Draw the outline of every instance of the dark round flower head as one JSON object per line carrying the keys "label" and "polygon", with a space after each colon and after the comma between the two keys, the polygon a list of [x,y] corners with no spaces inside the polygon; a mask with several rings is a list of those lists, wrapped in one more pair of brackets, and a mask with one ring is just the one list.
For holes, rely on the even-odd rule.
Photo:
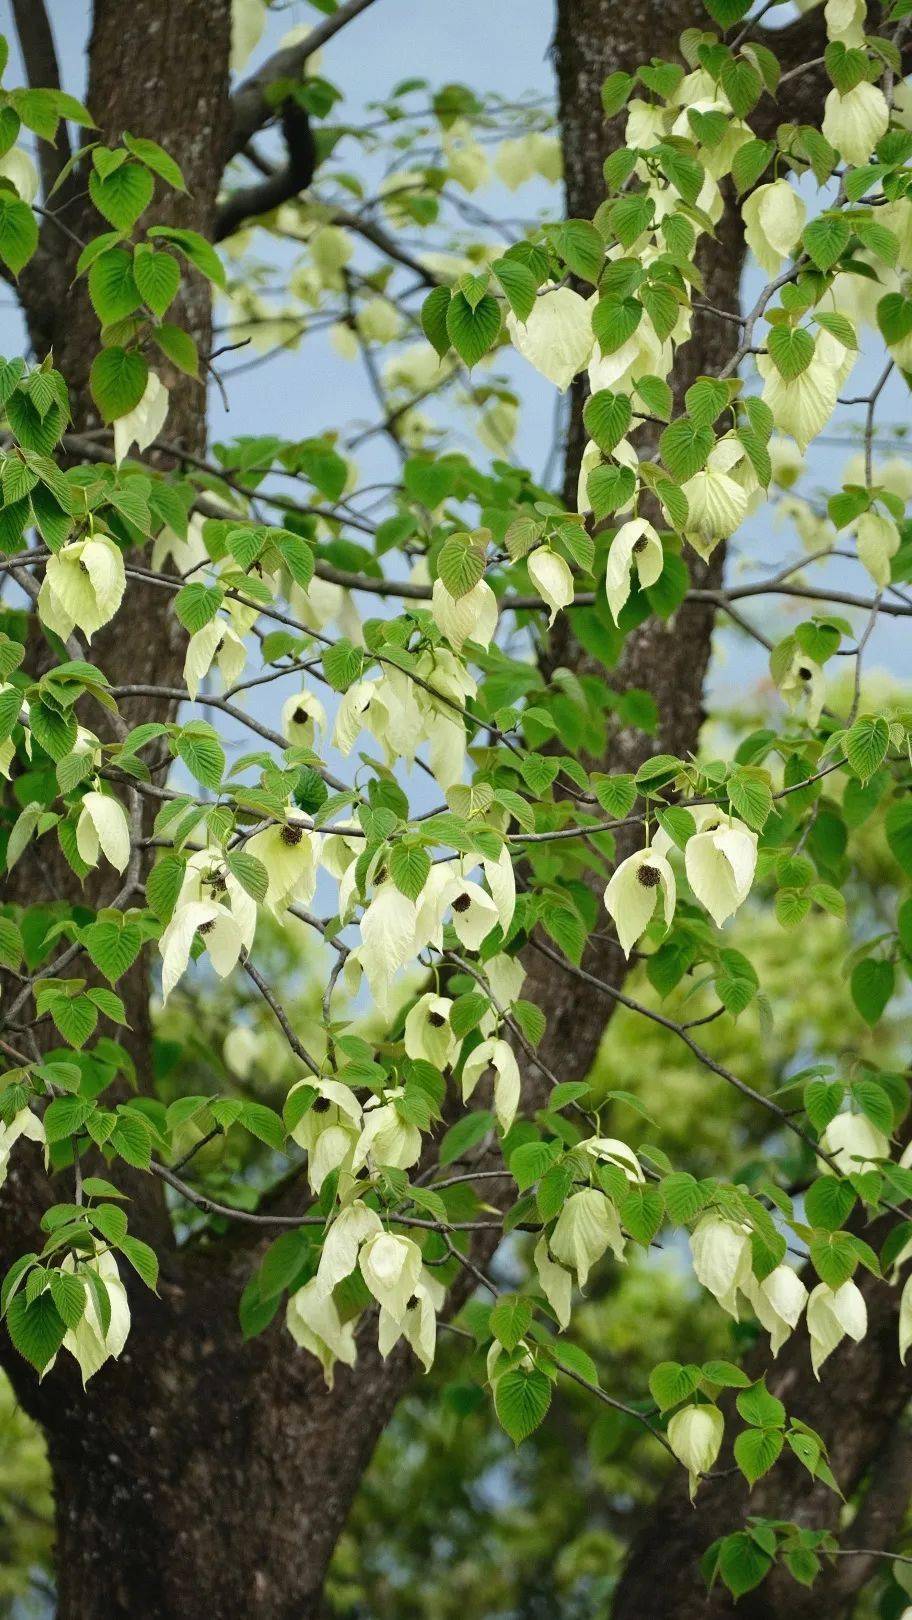
{"label": "dark round flower head", "polygon": [[660,873],[657,868],[648,864],[644,864],[637,869],[637,879],[642,886],[649,889],[654,888],[660,884]]}
{"label": "dark round flower head", "polygon": [[300,825],[292,824],[288,824],[282,827],[281,836],[282,842],[290,846],[294,846],[299,845],[303,837],[303,829]]}
{"label": "dark round flower head", "polygon": [[455,898],[452,903],[453,910],[460,913],[465,912],[469,907],[471,903],[471,899],[468,894],[462,893]]}
{"label": "dark round flower head", "polygon": [[444,1026],[446,1022],[445,1016],[436,1011],[431,1011],[428,1015],[428,1021],[431,1026],[435,1028],[440,1028]]}
{"label": "dark round flower head", "polygon": [[646,536],[640,536],[634,544],[632,548],[633,553],[638,554],[642,553],[648,547],[648,540]]}
{"label": "dark round flower head", "polygon": [[329,1110],[331,1106],[330,1099],[322,1096],[318,1096],[313,1103],[312,1108],[313,1112],[322,1114]]}

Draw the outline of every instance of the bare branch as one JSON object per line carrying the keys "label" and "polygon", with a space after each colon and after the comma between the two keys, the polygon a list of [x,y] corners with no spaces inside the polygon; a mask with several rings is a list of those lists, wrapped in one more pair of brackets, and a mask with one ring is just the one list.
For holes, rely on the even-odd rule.
{"label": "bare branch", "polygon": [[214,228],[214,240],[220,241],[233,234],[248,220],[268,213],[298,195],[310,185],[316,166],[316,147],[306,110],[289,99],[284,104],[282,111],[282,128],[288,159],[281,168],[267,171],[265,178],[258,183],[233,191],[219,207]]}

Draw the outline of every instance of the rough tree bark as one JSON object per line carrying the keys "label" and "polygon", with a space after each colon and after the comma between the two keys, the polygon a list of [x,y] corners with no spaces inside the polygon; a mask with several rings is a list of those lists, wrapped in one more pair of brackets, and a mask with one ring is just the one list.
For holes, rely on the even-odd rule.
{"label": "rough tree bark", "polygon": [[[170,1240],[158,1184],[136,1176],[131,1223],[163,1252],[160,1299],[131,1289],[134,1330],[124,1353],[85,1394],[63,1360],[40,1387],[11,1352],[2,1352],[21,1399],[47,1432],[57,1503],[60,1619],[232,1620],[247,1613],[268,1620],[316,1620],[325,1571],[373,1448],[414,1369],[405,1351],[383,1364],[365,1339],[356,1371],[342,1370],[330,1395],[314,1363],[293,1355],[279,1326],[244,1347],[236,1324],[237,1298],[256,1260],[256,1248],[243,1233],[177,1250]],[[229,0],[95,0],[88,102],[109,138],[127,129],[154,137],[177,156],[187,178],[190,196],[165,202],[168,219],[211,233],[225,157],[258,128],[259,80],[238,99],[233,129],[228,94]],[[591,215],[603,196],[601,164],[613,135],[602,118],[599,90],[606,73],[650,57],[676,55],[677,36],[693,19],[693,0],[559,0],[556,47],[570,215]],[[647,624],[630,637],[621,667],[605,679],[652,691],[661,714],[657,738],[623,731],[612,740],[604,768],[634,770],[651,748],[683,754],[697,744],[712,629],[710,609],[691,605],[671,625]],[[70,289],[75,249],[66,234],[46,220],[39,255],[22,280],[21,295],[36,353],[51,351],[69,381],[77,425],[93,426],[86,381],[97,332],[83,295]],[[97,657],[113,682],[179,683],[181,652],[164,593],[140,594],[134,587]],[[531,957],[532,990],[548,1014],[547,1056],[569,1077],[588,1070],[606,1024],[604,1007],[568,979],[543,972]],[[632,1564],[618,1615],[709,1612],[666,1602],[667,1583],[679,1563],[694,1591],[693,1557],[710,1535],[675,1507],[673,1545],[658,1544]],[[19,1158],[0,1200],[0,1251],[7,1262],[30,1243],[49,1190]],[[708,302],[736,310],[743,249],[737,225],[729,213],[704,264]],[[679,395],[695,376],[716,370],[731,350],[731,324],[699,314],[675,379]],[[175,376],[168,435],[194,451],[205,443],[204,391]],[[34,0],[16,0],[16,12],[33,82],[52,83],[53,61]],[[149,1083],[149,1030],[145,976],[139,969],[125,988],[140,1085]],[[29,900],[73,897],[69,869],[24,861],[16,883]],[[887,1366],[877,1333],[843,1361],[847,1400],[877,1362],[883,1385]],[[208,290],[194,277],[181,314],[206,355],[211,333]],[[623,966],[608,944],[594,944],[587,966],[617,982]],[[813,18],[793,28],[795,60],[817,55]],[[551,650],[550,662],[590,668],[579,648],[565,637]],[[68,226],[79,236],[83,206],[73,186],[63,192]],[[578,400],[568,458],[568,481],[573,487],[580,440]],[[718,583],[720,556],[701,572],[699,583]],[[803,1366],[791,1376],[810,1389]]]}

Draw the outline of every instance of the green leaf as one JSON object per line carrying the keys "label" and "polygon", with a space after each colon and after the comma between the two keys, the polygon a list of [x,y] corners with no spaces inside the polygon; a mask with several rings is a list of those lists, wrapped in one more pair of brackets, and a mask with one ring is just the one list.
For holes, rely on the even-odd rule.
{"label": "green leaf", "polygon": [[227,853],[226,862],[229,870],[249,896],[259,904],[265,899],[269,882],[267,869],[262,861],[246,851],[237,850]]}
{"label": "green leaf", "polygon": [[538,1369],[515,1368],[497,1379],[494,1391],[495,1410],[502,1427],[517,1446],[538,1428],[547,1413],[551,1399],[551,1383],[547,1376]]}
{"label": "green leaf", "polygon": [[153,197],[154,184],[152,176],[143,165],[127,161],[103,178],[94,167],[89,178],[89,191],[92,202],[105,219],[119,230],[130,231]]}
{"label": "green leaf", "polygon": [[809,1245],[810,1259],[820,1278],[829,1288],[836,1290],[852,1276],[857,1264],[857,1256],[851,1236],[844,1232],[838,1231],[827,1234],[824,1238],[814,1238]]}
{"label": "green leaf", "polygon": [[80,1276],[54,1268],[50,1273],[50,1293],[58,1312],[66,1327],[71,1330],[76,1328],[84,1315],[86,1303],[86,1287]]}
{"label": "green leaf", "polygon": [[461,291],[452,295],[446,316],[446,328],[450,341],[464,363],[471,369],[496,343],[501,329],[501,312],[497,300],[490,294],[484,294],[474,309]]}
{"label": "green leaf", "polygon": [[808,223],[803,232],[802,240],[805,250],[818,268],[827,271],[836,263],[845,251],[851,238],[851,227],[841,214],[829,213],[820,216]]}
{"label": "green leaf", "polygon": [[885,818],[885,826],[887,841],[892,854],[906,875],[912,876],[912,799],[897,800],[888,807]]}
{"label": "green leaf", "polygon": [[834,1232],[844,1225],[856,1202],[856,1195],[849,1183],[834,1175],[824,1175],[810,1185],[805,1196],[805,1212],[808,1223],[815,1227]]}
{"label": "green leaf", "polygon": [[763,84],[759,74],[748,62],[742,59],[729,61],[723,65],[721,75],[721,84],[736,117],[745,118],[754,107],[762,94]]}
{"label": "green leaf", "polygon": [[673,395],[669,384],[657,376],[648,375],[639,378],[634,384],[635,390],[645,406],[648,413],[666,422],[670,420],[673,407]]}
{"label": "green leaf", "polygon": [[175,160],[155,141],[144,137],[135,137],[128,132],[124,132],[123,139],[124,146],[142,163],[166,182],[172,189],[183,192],[187,189],[181,169]]}
{"label": "green leaf", "polygon": [[427,851],[422,847],[399,842],[394,845],[390,858],[389,868],[392,880],[398,889],[410,900],[415,900],[423,889],[430,872],[431,862]]}
{"label": "green leaf", "polygon": [[180,371],[194,378],[199,376],[199,360],[197,346],[191,335],[182,328],[171,323],[161,323],[153,329],[152,336],[155,342],[165,355]]}
{"label": "green leaf", "polygon": [[133,275],[136,287],[142,300],[155,316],[162,317],[170,305],[179,288],[181,279],[180,268],[176,259],[167,252],[150,250],[144,243],[135,250],[133,262]]}
{"label": "green leaf", "polygon": [[814,338],[807,329],[799,327],[793,328],[783,324],[770,328],[767,337],[767,346],[770,356],[784,380],[792,380],[805,371],[813,358],[815,350]]}
{"label": "green leaf", "polygon": [[44,1121],[46,1135],[49,1145],[79,1133],[92,1110],[92,1104],[85,1098],[77,1096],[65,1096],[56,1098],[51,1102],[45,1112]]}
{"label": "green leaf", "polygon": [[96,1028],[98,1016],[97,1008],[84,996],[79,995],[70,998],[61,994],[48,999],[46,1009],[63,1037],[68,1043],[78,1049],[84,1046]]}
{"label": "green leaf", "polygon": [[604,260],[605,244],[600,234],[589,220],[571,219],[563,222],[549,233],[559,253],[572,273],[582,279],[592,283],[597,281]]}
{"label": "green leaf", "polygon": [[481,547],[473,543],[469,535],[458,533],[447,538],[437,558],[437,573],[449,594],[456,600],[469,593],[483,577],[485,569],[485,557]]}
{"label": "green leaf", "polygon": [[636,476],[632,468],[606,463],[594,468],[589,474],[587,482],[587,495],[595,517],[600,519],[614,512],[628,503],[636,490]]}
{"label": "green leaf", "polygon": [[18,970],[23,959],[24,949],[22,936],[19,928],[10,918],[0,917],[0,966],[14,972]]}
{"label": "green leaf", "polygon": [[877,1024],[893,993],[895,982],[895,969],[891,961],[868,957],[855,965],[850,982],[852,999],[860,1014],[871,1027]]}
{"label": "green leaf", "polygon": [[779,1429],[754,1429],[745,1430],[737,1436],[734,1445],[734,1454],[737,1465],[751,1486],[775,1464],[783,1448],[785,1438]]}
{"label": "green leaf", "polygon": [[634,1187],[622,1200],[619,1207],[619,1213],[622,1225],[635,1241],[648,1247],[662,1225],[664,1217],[664,1203],[660,1192],[654,1187]]}
{"label": "green leaf", "polygon": [[692,422],[697,428],[711,427],[730,401],[730,393],[725,383],[706,376],[697,379],[687,390],[685,396],[685,406]]}
{"label": "green leaf", "polygon": [[700,1368],[693,1365],[682,1365],[672,1360],[655,1366],[649,1376],[649,1385],[650,1391],[660,1410],[664,1412],[684,1401],[696,1390],[700,1381]]}
{"label": "green leaf", "polygon": [[714,982],[717,995],[728,1012],[736,1017],[750,1004],[757,992],[759,984],[757,973],[750,961],[738,951],[728,949],[720,952],[720,971],[716,974]]}
{"label": "green leaf", "polygon": [[739,195],[753,188],[767,168],[776,150],[775,142],[753,138],[739,148],[732,160],[731,174]]}
{"label": "green leaf", "polygon": [[611,818],[625,819],[630,813],[635,803],[637,796],[636,784],[633,776],[629,774],[594,778],[592,785],[598,802]]}
{"label": "green leaf", "polygon": [[143,1119],[138,1115],[122,1110],[118,1115],[117,1121],[109,1138],[109,1146],[123,1158],[125,1162],[136,1168],[148,1170],[151,1160],[151,1138],[149,1128]]}
{"label": "green leaf", "polygon": [[148,1288],[155,1291],[157,1287],[159,1264],[154,1250],[144,1241],[127,1234],[121,1241],[120,1250]]}
{"label": "green leaf", "polygon": [[0,192],[0,259],[16,277],[33,256],[38,242],[37,223],[30,205],[6,192]]}
{"label": "green leaf", "polygon": [[749,1388],[741,1391],[736,1398],[737,1411],[745,1422],[763,1427],[782,1428],[786,1419],[786,1411],[782,1402],[767,1390],[765,1381],[761,1379]]}
{"label": "green leaf", "polygon": [[148,228],[148,238],[157,238],[172,243],[206,279],[222,289],[226,286],[225,270],[217,253],[209,241],[199,233],[190,229],[158,226]]}
{"label": "green leaf", "polygon": [[772,1559],[759,1548],[755,1541],[745,1531],[726,1536],[720,1547],[718,1565],[719,1575],[734,1597],[738,1598],[756,1587],[762,1582],[772,1565]]}
{"label": "green leaf", "polygon": [[454,1162],[483,1139],[493,1127],[493,1116],[487,1109],[464,1115],[444,1134],[439,1151],[439,1163],[444,1166]]}
{"label": "green leaf", "polygon": [[93,398],[105,422],[110,422],[127,414],[138,405],[144,394],[149,374],[148,364],[140,354],[115,346],[100,351],[93,361],[90,372],[90,387]]}
{"label": "green leaf", "polygon": [[126,922],[121,926],[117,921],[99,919],[83,931],[82,939],[92,961],[110,982],[114,983],[129,970],[142,948],[143,934],[138,924]]}
{"label": "green leaf", "polygon": [[733,772],[727,784],[727,791],[733,811],[752,828],[758,831],[762,829],[772,809],[773,804],[771,788],[767,782],[742,772]]}
{"label": "green leaf", "polygon": [[912,332],[912,299],[907,298],[900,292],[887,293],[877,304],[877,324],[886,343],[890,346],[900,345]]}
{"label": "green leaf", "polygon": [[603,296],[595,306],[592,315],[592,329],[603,355],[609,355],[622,347],[636,331],[643,317],[643,305],[634,297],[618,298]]}
{"label": "green leaf", "polygon": [[133,260],[129,253],[117,246],[98,257],[91,266],[88,278],[89,297],[99,320],[103,325],[120,320],[129,315],[137,308],[140,298],[133,272]]}
{"label": "green leaf", "polygon": [[583,414],[586,430],[604,454],[609,454],[626,434],[631,423],[632,415],[630,399],[626,394],[615,394],[605,388],[590,396],[585,405]]}
{"label": "green leaf", "polygon": [[634,83],[634,76],[627,72],[618,70],[608,76],[603,83],[601,89],[602,106],[606,117],[612,117],[625,106]]}
{"label": "green leaf", "polygon": [[857,718],[846,734],[844,746],[848,763],[852,771],[862,782],[866,782],[872,777],[885,756],[889,745],[889,728],[886,720],[881,716],[862,715]]}
{"label": "green leaf", "polygon": [[66,1331],[66,1324],[60,1314],[50,1292],[42,1292],[29,1304],[23,1290],[14,1296],[7,1312],[7,1325],[11,1340],[16,1349],[41,1372],[57,1353]]}
{"label": "green leaf", "polygon": [[709,1382],[723,1387],[736,1388],[746,1388],[750,1382],[747,1374],[739,1366],[724,1360],[714,1360],[703,1364],[702,1371],[703,1378]]}
{"label": "green leaf", "polygon": [[526,1335],[531,1324],[533,1316],[533,1305],[530,1299],[524,1296],[506,1295],[501,1297],[490,1313],[490,1328],[493,1335],[506,1350],[513,1350]]}
{"label": "green leaf", "polygon": [[445,286],[437,286],[425,299],[421,309],[421,325],[425,335],[441,359],[449,352],[450,344],[447,317],[452,295],[449,288]]}
{"label": "green leaf", "polygon": [[216,586],[207,586],[198,581],[193,581],[180,590],[174,600],[174,610],[180,622],[191,635],[196,633],[214,618],[222,605],[224,598],[222,590]]}
{"label": "green leaf", "polygon": [[[512,311],[520,321],[526,322],[535,305],[537,286],[536,279],[529,267],[516,257],[507,255],[493,263],[492,269],[505,294]],[[447,304],[442,310],[445,336],[445,324]]]}
{"label": "green leaf", "polygon": [[704,466],[715,442],[714,434],[709,426],[699,426],[686,417],[681,417],[664,430],[660,438],[659,447],[662,460],[673,478],[679,483],[689,480]]}
{"label": "green leaf", "polygon": [[688,1224],[706,1203],[706,1196],[695,1178],[689,1172],[674,1172],[663,1178],[660,1188],[669,1217],[676,1224]]}
{"label": "green leaf", "polygon": [[362,650],[343,638],[325,651],[322,658],[322,669],[327,682],[336,692],[345,692],[362,673],[364,657]]}
{"label": "green leaf", "polygon": [[509,1167],[520,1191],[525,1191],[536,1183],[549,1169],[553,1160],[553,1150],[548,1143],[537,1141],[523,1144],[510,1155]]}
{"label": "green leaf", "polygon": [[185,763],[197,781],[209,788],[218,788],[221,784],[225,769],[225,755],[217,734],[206,722],[194,722],[181,730],[177,737],[175,746],[178,757]]}

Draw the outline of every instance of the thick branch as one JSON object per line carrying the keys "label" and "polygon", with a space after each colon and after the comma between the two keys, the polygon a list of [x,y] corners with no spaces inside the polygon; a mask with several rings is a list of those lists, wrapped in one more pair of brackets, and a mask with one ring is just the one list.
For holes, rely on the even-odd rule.
{"label": "thick branch", "polygon": [[282,128],[287,154],[285,165],[271,172],[258,183],[234,191],[220,204],[216,217],[213,239],[220,241],[230,236],[248,220],[267,214],[298,195],[310,185],[316,166],[316,146],[306,110],[290,99],[285,102],[282,112]]}
{"label": "thick branch", "polygon": [[335,12],[320,23],[301,41],[274,54],[251,76],[240,85],[231,100],[231,127],[228,157],[241,152],[252,137],[275,116],[276,105],[269,95],[274,86],[284,81],[298,81],[308,59],[337,33],[372,4],[374,0],[345,0]]}

